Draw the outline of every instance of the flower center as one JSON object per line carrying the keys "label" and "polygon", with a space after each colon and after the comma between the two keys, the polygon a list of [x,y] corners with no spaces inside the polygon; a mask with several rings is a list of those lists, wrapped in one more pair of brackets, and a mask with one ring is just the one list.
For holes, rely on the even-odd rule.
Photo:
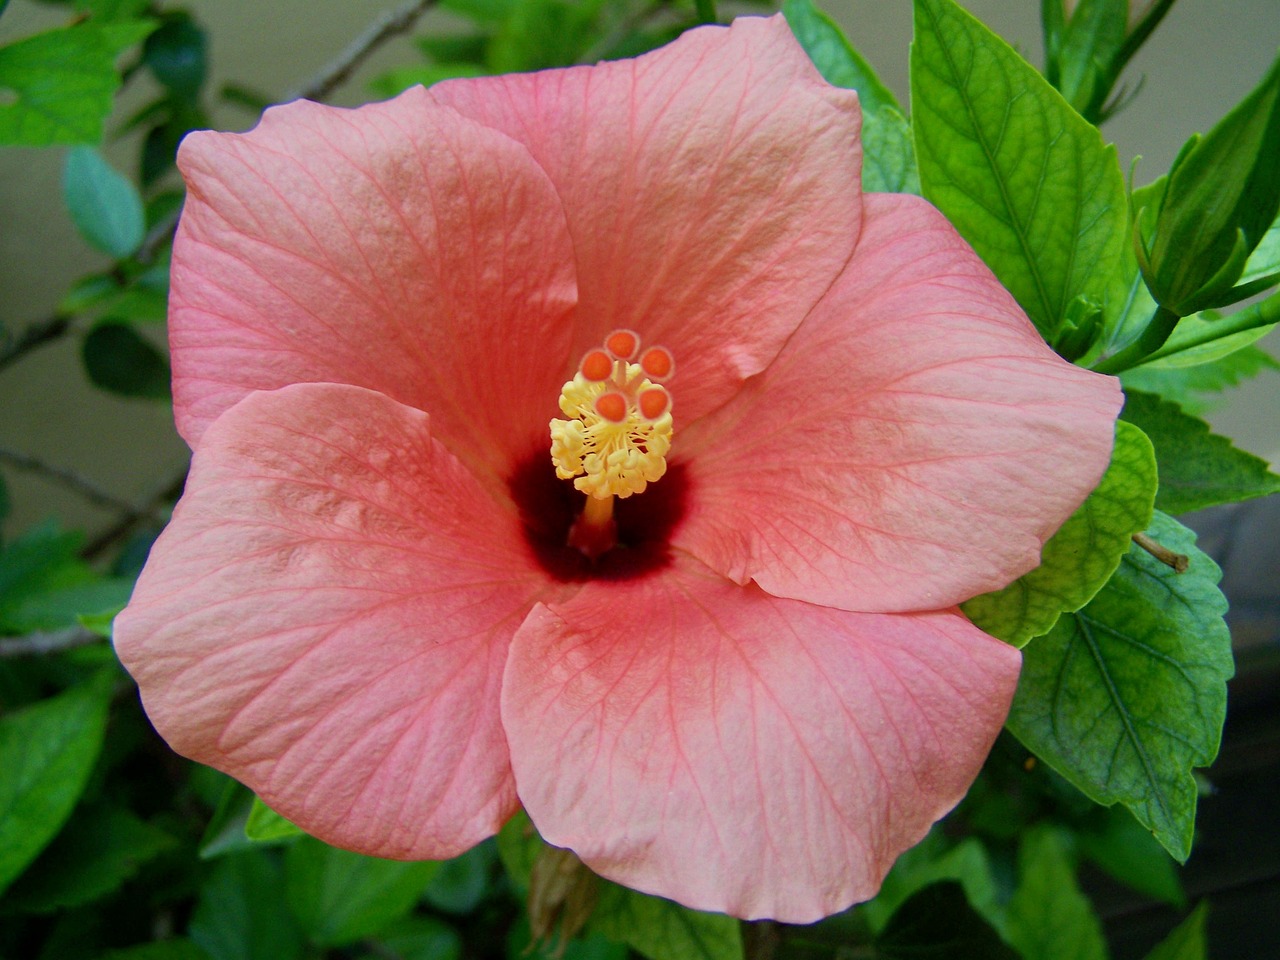
{"label": "flower center", "polygon": [[667,349],[654,346],[641,351],[639,335],[629,330],[616,330],[606,338],[603,347],[587,351],[573,379],[564,384],[558,404],[566,419],[550,420],[551,456],[558,478],[574,480],[574,486],[588,497],[581,516],[570,531],[568,542],[593,559],[616,545],[612,500],[641,492],[664,475],[672,437],[671,394],[660,384],[674,373],[674,360]]}

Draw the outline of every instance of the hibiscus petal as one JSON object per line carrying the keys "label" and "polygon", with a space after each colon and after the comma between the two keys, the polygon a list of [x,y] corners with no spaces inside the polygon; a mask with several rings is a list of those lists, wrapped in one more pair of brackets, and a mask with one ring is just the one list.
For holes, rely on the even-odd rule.
{"label": "hibiscus petal", "polygon": [[299,385],[249,396],[210,427],[196,453],[188,488],[115,627],[116,651],[139,684],[149,717],[176,751],[242,779],[272,807],[308,831],[342,847],[391,858],[437,858],[455,855],[494,832],[513,811],[515,797],[499,710],[500,679],[510,639],[534,600],[539,582],[525,553],[513,506],[490,499],[464,467],[430,436],[427,415],[361,388],[336,385]]}
{"label": "hibiscus petal", "polygon": [[938,211],[917,197],[868,194],[863,234],[847,269],[772,365],[722,410],[680,432],[674,443],[690,471],[690,512],[674,541],[739,583],[752,579],[770,593],[855,610],[886,612],[946,607],[1005,584],[1038,564],[1042,545],[1093,488],[1108,464],[1121,394],[1118,382],[1063,362],[1048,348],[1007,292]]}
{"label": "hibiscus petal", "polygon": [[177,424],[194,446],[209,423],[248,392],[300,382],[337,382],[367,387],[432,413],[435,436],[467,460],[505,466],[535,443],[542,445],[559,389],[572,364],[570,311],[575,295],[571,249],[560,203],[549,181],[522,146],[435,103],[419,88],[389,102],[347,111],[301,101],[268,110],[257,128],[246,134],[194,133],[185,140],[178,159],[190,188],[175,245],[170,312]]}
{"label": "hibiscus petal", "polygon": [[636,59],[525,75],[447,81],[432,88],[432,96],[526,144],[562,195],[577,258],[580,299],[580,351],[597,345],[608,330],[624,326],[672,350],[679,364],[676,415],[686,422],[724,402],[742,379],[761,370],[832,281],[851,253],[860,220],[860,117],[854,93],[825,85],[782,19],[740,18],[730,28],[710,27],[688,32],[672,44]]}
{"label": "hibiscus petal", "polygon": [[702,909],[805,924],[873,895],[893,861],[963,796],[1002,725],[1016,685],[1020,655],[951,612],[905,615],[855,614],[769,596],[754,586],[735,585],[687,559],[660,575],[621,583],[594,583],[567,603],[537,606],[513,640],[501,706],[521,800],[546,840],[573,849],[592,868],[610,879]]}

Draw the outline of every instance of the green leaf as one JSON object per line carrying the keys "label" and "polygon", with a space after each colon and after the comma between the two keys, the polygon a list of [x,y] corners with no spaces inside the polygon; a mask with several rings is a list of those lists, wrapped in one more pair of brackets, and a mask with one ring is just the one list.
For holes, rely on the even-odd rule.
{"label": "green leaf", "polygon": [[739,925],[736,920],[727,916],[696,911],[664,899],[644,894],[602,880],[596,908],[587,926],[588,931],[625,943],[650,960],[742,960],[743,949]]}
{"label": "green leaf", "polygon": [[111,110],[121,79],[115,67],[116,56],[143,39],[155,26],[154,22],[141,20],[109,23],[86,22],[38,34],[0,48],[0,144],[39,145],[97,143],[102,139],[104,118]]}
{"label": "green leaf", "polygon": [[1280,219],[1277,219],[1269,228],[1249,257],[1244,272],[1240,278],[1240,283],[1247,283],[1280,273]]}
{"label": "green leaf", "polygon": [[864,114],[862,137],[864,151],[861,181],[864,191],[920,194],[921,188],[915,159],[910,124],[896,108],[886,107],[872,114]]}
{"label": "green leaf", "polygon": [[1113,80],[1112,63],[1124,44],[1129,0],[1079,0],[1054,52],[1055,85],[1078,112],[1093,122],[1097,121]]}
{"label": "green leaf", "polygon": [[1280,322],[1280,293],[1225,316],[1210,310],[1184,318],[1177,325],[1172,334],[1163,346],[1142,362],[1141,366],[1160,365],[1190,366],[1217,360],[1255,342],[1275,329]]}
{"label": "green leaf", "polygon": [[1185,905],[1185,895],[1173,860],[1148,831],[1139,824],[1123,805],[1097,809],[1097,814],[1075,832],[1079,851],[1117,880],[1146,895],[1180,908]]}
{"label": "green leaf", "polygon": [[[210,859],[230,853],[255,849],[259,845],[246,835],[246,826],[256,798],[252,791],[230,778],[225,776],[225,784],[212,817],[207,825],[199,843],[198,852],[201,859]],[[210,774],[222,777],[209,769]]]}
{"label": "green leaf", "polygon": [[870,191],[919,193],[920,187],[915,161],[910,127],[891,91],[885,87],[867,61],[854,49],[835,22],[809,0],[785,0],[782,10],[792,31],[824,78],[832,85],[857,90],[863,110],[862,144],[864,152],[862,178],[863,189]]}
{"label": "green leaf", "polygon": [[113,950],[101,955],[100,960],[210,960],[209,955],[189,939],[183,938],[155,942],[118,950]]}
{"label": "green leaf", "polygon": [[369,957],[393,956],[399,960],[461,960],[463,953],[462,941],[457,931],[438,918],[412,916],[396,921],[384,928],[377,941],[389,954],[377,953]]}
{"label": "green leaf", "polygon": [[1147,533],[1166,548],[1190,557],[1188,571],[1179,574],[1134,544],[1111,579],[1082,611],[1064,615],[1049,633],[1025,647],[1023,669],[1007,725],[1019,740],[1088,796],[1102,805],[1123,802],[1177,860],[1184,862],[1190,851],[1197,795],[1192,769],[1211,763],[1218,751],[1226,703],[1226,681],[1233,672],[1230,636],[1222,617],[1227,603],[1216,586],[1221,572],[1211,559],[1194,547],[1194,533],[1158,511]]}
{"label": "green leaf", "polygon": [[917,160],[924,195],[943,211],[1017,299],[1044,337],[1052,342],[1071,302],[1081,295],[1102,306],[1108,317],[1122,309],[1127,290],[1117,273],[1128,241],[1127,198],[1114,147],[1104,145],[1098,130],[1081,118],[1054,88],[1002,40],[950,0],[915,0],[915,36],[911,52],[912,111]]}
{"label": "green leaf", "polygon": [[266,805],[254,795],[249,813],[244,825],[244,833],[247,838],[256,842],[272,842],[303,835],[304,831]]}
{"label": "green leaf", "polygon": [[99,805],[79,809],[58,836],[6,893],[6,904],[18,910],[41,913],[84,904],[115,890],[137,873],[143,864],[175,846],[177,842],[170,834],[141,820],[127,810]]}
{"label": "green leaf", "polygon": [[228,856],[219,861],[201,887],[199,897],[188,928],[188,936],[214,960],[301,960],[304,950],[303,939],[287,908],[280,870],[264,851],[250,850]]}
{"label": "green leaf", "polygon": [[873,931],[881,931],[909,897],[929,886],[947,880],[959,883],[969,905],[989,921],[997,914],[998,890],[986,850],[980,841],[971,837],[940,853],[940,834],[935,830],[921,843],[905,852],[895,863],[874,899],[862,905],[862,910]]}
{"label": "green leaf", "polygon": [[92,147],[82,146],[69,150],[64,169],[63,187],[65,203],[78,230],[89,244],[117,259],[122,259],[134,253],[142,243],[145,235],[145,218],[142,200],[132,183],[110,166],[98,151]]}
{"label": "green leaf", "polygon": [[999,591],[981,595],[962,604],[962,611],[982,630],[1018,646],[1049,631],[1062,613],[1080,609],[1102,588],[1128,550],[1132,534],[1142,530],[1150,523],[1157,482],[1156,461],[1151,442],[1133,425],[1118,421],[1111,463],[1096,489],[1043,547],[1041,564]]}
{"label": "green leaf", "polygon": [[94,574],[76,555],[82,541],[81,534],[60,532],[51,522],[32,529],[0,550],[0,633],[19,633],[41,628],[24,612],[27,605],[33,597],[92,581]]}
{"label": "green leaf", "polygon": [[544,845],[543,841],[534,828],[526,813],[521,809],[502,827],[497,837],[497,846],[499,857],[511,881],[522,897],[528,894],[533,867]]}
{"label": "green leaf", "polygon": [[1029,833],[1022,842],[1018,857],[1019,883],[1008,905],[1006,935],[1025,960],[1106,960],[1107,954],[1100,923],[1092,906],[1078,888],[1074,871],[1054,832],[1041,828]]}
{"label": "green leaf", "polygon": [[289,906],[309,939],[320,946],[331,947],[349,944],[377,933],[383,926],[409,913],[420,898],[425,887],[440,867],[438,862],[401,862],[368,857],[334,848],[305,836],[292,845],[286,853],[286,890]]}
{"label": "green leaf", "polygon": [[1158,395],[1180,406],[1189,413],[1197,414],[1210,405],[1194,394],[1217,393],[1236,386],[1266,370],[1280,370],[1280,364],[1267,352],[1254,345],[1246,345],[1232,353],[1210,362],[1190,366],[1177,363],[1163,362],[1142,365],[1123,372],[1121,378],[1126,390]]}
{"label": "green leaf", "polygon": [[1276,60],[1262,81],[1203,138],[1193,137],[1176,159],[1160,203],[1149,253],[1150,271],[1144,271],[1157,301],[1181,315],[1239,300],[1230,290],[1242,274],[1246,260],[1276,219],[1280,203],[1280,59]]}
{"label": "green leaf", "polygon": [[440,868],[424,889],[424,897],[431,906],[445,913],[466,914],[474,911],[488,893],[490,873],[496,859],[496,850],[493,843],[486,841],[461,855],[440,863]]}
{"label": "green leaf", "polygon": [[167,15],[160,27],[148,36],[143,49],[143,61],[155,77],[176,96],[187,101],[196,101],[206,76],[206,36],[185,11]]}
{"label": "green leaf", "polygon": [[824,12],[817,8],[811,0],[783,0],[782,11],[790,29],[824,78],[833,86],[857,90],[864,113],[874,113],[887,106],[894,108],[901,115],[901,108],[892,92],[881,82],[873,68],[852,45],[835,22]]}
{"label": "green leaf", "polygon": [[1280,477],[1270,472],[1265,461],[1235,447],[1227,438],[1212,434],[1206,423],[1179,408],[1176,404],[1153,395],[1133,391],[1127,393],[1122,419],[1141,428],[1151,440],[1155,450],[1160,480],[1155,502],[1159,509],[1172,513],[1184,513],[1220,503],[1236,502],[1280,491]]}
{"label": "green leaf", "polygon": [[1002,941],[996,930],[970,906],[962,886],[956,881],[942,881],[916,892],[898,908],[875,940],[876,956],[889,960],[1018,960],[1018,955]]}
{"label": "green leaf", "polygon": [[160,350],[143,338],[130,326],[124,322],[108,321],[96,326],[87,334],[82,346],[82,358],[87,374],[95,386],[107,391],[129,397],[152,399],[167,399],[170,395],[170,370],[168,362]]}
{"label": "green leaf", "polygon": [[1191,914],[1161,943],[1156,946],[1144,960],[1208,960],[1207,937],[1205,927],[1208,915],[1208,902],[1201,902]]}
{"label": "green leaf", "polygon": [[111,682],[105,674],[58,695],[0,718],[0,812],[0,892],[4,891],[62,828],[82,792],[102,747],[111,687]]}

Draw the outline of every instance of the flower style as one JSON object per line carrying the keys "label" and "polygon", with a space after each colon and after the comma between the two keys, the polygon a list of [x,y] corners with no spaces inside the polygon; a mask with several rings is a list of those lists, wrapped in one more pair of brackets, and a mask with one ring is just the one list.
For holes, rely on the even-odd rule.
{"label": "flower style", "polygon": [[447,858],[493,834],[522,803],[544,837],[611,879],[703,909],[806,923],[873,895],[893,860],[963,796],[1004,720],[1018,676],[1019,652],[975,629],[954,607],[1035,567],[1042,544],[1095,485],[1109,460],[1119,385],[1059,360],[945,218],[916,196],[861,194],[857,97],[823,83],[779,17],[701,29],[635,61],[447,83],[351,111],[298,102],[270,110],[249,134],[192,133],[179,156],[190,190],[173,255],[171,329],[177,425],[195,450],[189,486],[116,626],[116,645],[157,728],[178,752],[231,773],[299,826],[339,846],[390,858]]}

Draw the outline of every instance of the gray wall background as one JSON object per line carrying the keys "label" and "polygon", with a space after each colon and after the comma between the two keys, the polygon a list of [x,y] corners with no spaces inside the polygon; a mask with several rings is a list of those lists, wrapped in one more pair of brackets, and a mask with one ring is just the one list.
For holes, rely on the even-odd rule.
{"label": "gray wall background", "polygon": [[[1180,0],[1129,70],[1131,83],[1145,74],[1146,86],[1137,102],[1103,129],[1117,143],[1123,163],[1142,153],[1139,183],[1162,174],[1189,133],[1206,130],[1260,78],[1280,45],[1280,0]],[[0,445],[74,471],[126,499],[140,503],[181,466],[186,455],[163,404],[118,399],[89,387],[79,365],[77,336],[35,352],[0,375]],[[210,90],[230,80],[279,95],[302,84],[349,43],[374,16],[394,3],[348,0],[189,0],[188,5],[212,37]],[[11,331],[48,315],[76,277],[108,265],[78,238],[63,208],[60,195],[61,150],[0,149],[0,322]],[[906,104],[911,12],[909,0],[826,0],[825,6]],[[1280,465],[1280,375],[1269,371],[1235,392],[1208,416],[1216,430]],[[45,479],[19,470],[5,469],[15,508],[5,530],[9,535],[53,514],[69,526],[104,527],[113,517]],[[1038,0],[962,0],[966,6],[1037,64],[1041,61]],[[364,83],[381,71],[417,58],[408,39],[391,42],[359,72],[334,101],[351,106],[369,99]],[[0,21],[0,43],[62,22],[59,13],[23,0],[15,0]],[[243,110],[216,109],[215,124],[224,129],[243,129],[249,121]],[[126,139],[107,151],[117,165],[127,167],[137,155],[137,144]],[[148,91],[139,83],[117,110],[118,119],[146,100]],[[418,32],[449,24],[438,12],[425,19]],[[1280,356],[1280,336],[1274,334],[1263,343]]]}

